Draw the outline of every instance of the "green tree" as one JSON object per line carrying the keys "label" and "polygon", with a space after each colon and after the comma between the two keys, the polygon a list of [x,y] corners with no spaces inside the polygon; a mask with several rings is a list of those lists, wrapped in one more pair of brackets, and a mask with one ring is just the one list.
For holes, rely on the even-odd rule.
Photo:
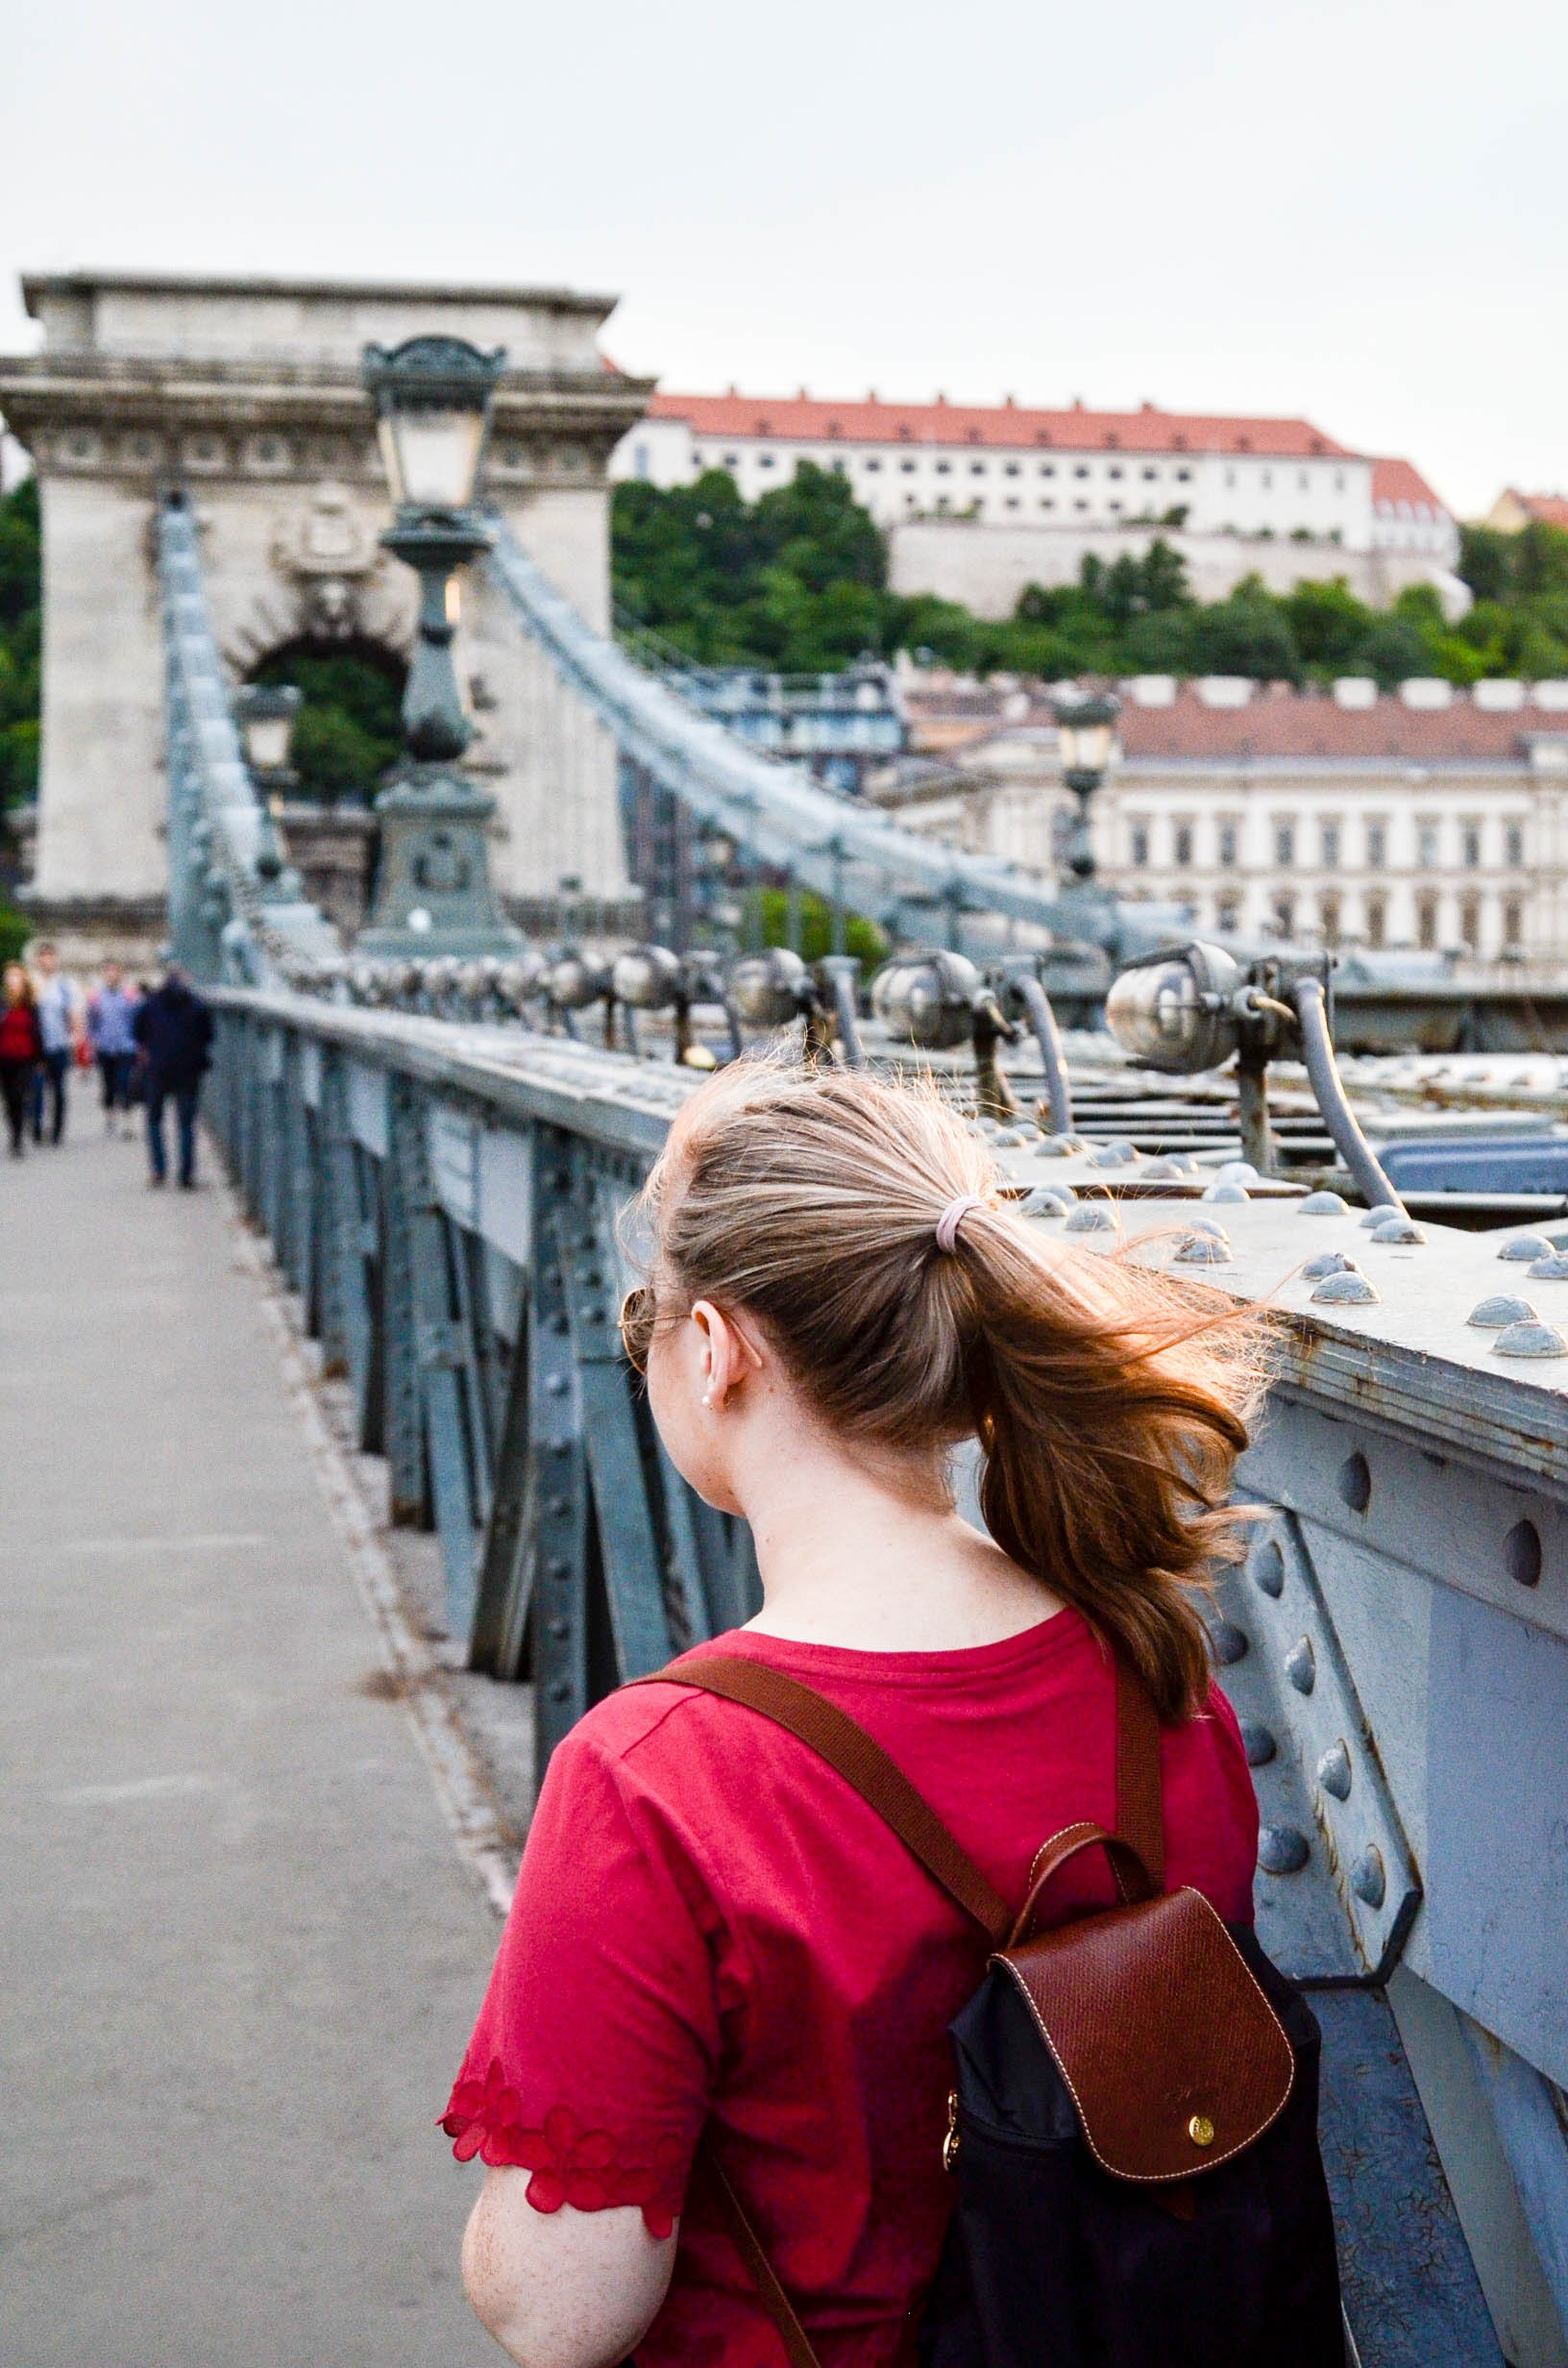
{"label": "green tree", "polygon": [[1457,571],[1479,602],[1506,602],[1513,588],[1514,534],[1478,525],[1467,525],[1460,528],[1460,551]]}
{"label": "green tree", "polygon": [[[782,888],[763,888],[750,891],[747,942],[772,947],[788,943],[789,894]],[[797,950],[808,963],[832,951],[832,914],[829,902],[809,890],[799,890],[799,931]],[[866,976],[887,959],[891,945],[884,931],[872,921],[857,912],[845,914],[845,950],[859,959]]]}
{"label": "green tree", "polygon": [[254,679],[263,684],[293,684],[303,695],[292,737],[292,762],[304,796],[322,801],[373,797],[402,751],[402,668],[382,652],[365,645],[337,646],[297,643],[273,654],[257,671]]}
{"label": "green tree", "polygon": [[1302,671],[1300,655],[1284,605],[1268,594],[1258,576],[1244,578],[1225,601],[1201,609],[1194,629],[1193,654],[1198,670],[1206,674],[1246,676],[1264,680],[1300,680]]}
{"label": "green tree", "polygon": [[0,808],[37,795],[41,643],[41,536],[37,481],[30,476],[0,502]]}
{"label": "green tree", "polygon": [[1352,594],[1344,576],[1326,581],[1303,581],[1281,601],[1303,664],[1326,677],[1345,674],[1353,669],[1375,620],[1375,612]]}
{"label": "green tree", "polygon": [[1511,583],[1519,596],[1527,601],[1540,595],[1568,593],[1568,530],[1533,521],[1516,536]]}

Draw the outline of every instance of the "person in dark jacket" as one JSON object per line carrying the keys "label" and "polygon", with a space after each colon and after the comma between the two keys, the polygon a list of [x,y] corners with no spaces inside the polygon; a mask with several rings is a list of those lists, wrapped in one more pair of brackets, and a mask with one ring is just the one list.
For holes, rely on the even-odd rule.
{"label": "person in dark jacket", "polygon": [[43,1044],[34,992],[28,974],[20,963],[7,964],[0,985],[0,1092],[3,1096],[12,1157],[20,1159],[34,1078],[43,1056]]}
{"label": "person in dark jacket", "polygon": [[195,1126],[201,1080],[209,1063],[213,1026],[210,1012],[178,965],[170,964],[161,985],[139,1004],[133,1018],[133,1032],[142,1057],[152,1185],[162,1186],[167,1176],[163,1121],[164,1103],[171,1096],[175,1103],[178,1133],[180,1185],[187,1191],[195,1186]]}

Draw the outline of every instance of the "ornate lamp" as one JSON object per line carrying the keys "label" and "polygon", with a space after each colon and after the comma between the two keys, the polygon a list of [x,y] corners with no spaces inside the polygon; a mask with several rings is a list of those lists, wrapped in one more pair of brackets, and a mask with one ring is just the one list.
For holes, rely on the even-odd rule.
{"label": "ornate lamp", "polygon": [[1072,693],[1055,696],[1050,703],[1057,723],[1064,782],[1077,801],[1068,856],[1069,868],[1075,880],[1086,889],[1094,879],[1095,866],[1090,838],[1090,805],[1111,763],[1120,701],[1111,693],[1083,695]]}
{"label": "ornate lamp", "polygon": [[302,702],[302,692],[294,686],[245,684],[235,693],[233,704],[248,765],[259,787],[273,795],[291,785],[294,777],[290,766],[292,734]]}
{"label": "ornate lamp", "polygon": [[489,885],[485,828],[495,802],[453,768],[474,735],[459,692],[452,649],[459,611],[455,571],[489,546],[489,530],[472,506],[492,393],[506,358],[449,337],[422,335],[390,350],[372,344],[363,355],[362,381],[376,401],[381,453],[397,514],[381,544],[416,570],[421,583],[418,636],[402,709],[406,754],[376,802],[383,832],[375,909],[358,944],[368,952],[467,956],[515,954],[524,941],[502,918]]}

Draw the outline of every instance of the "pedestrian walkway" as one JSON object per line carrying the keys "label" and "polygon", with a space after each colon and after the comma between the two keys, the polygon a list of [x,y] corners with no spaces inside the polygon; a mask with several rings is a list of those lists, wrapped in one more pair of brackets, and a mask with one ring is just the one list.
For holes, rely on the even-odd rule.
{"label": "pedestrian walkway", "polygon": [[473,2185],[435,2129],[497,1938],[491,1912],[454,1849],[403,1709],[378,1684],[377,1640],[355,1591],[280,1370],[277,1346],[217,1191],[148,1191],[141,1145],[104,1140],[95,1104],[78,1088],[66,1147],[0,1165],[0,2062],[8,2125],[0,2158],[0,2363],[26,2368],[474,2368],[500,2357],[462,2299],[456,2250]]}

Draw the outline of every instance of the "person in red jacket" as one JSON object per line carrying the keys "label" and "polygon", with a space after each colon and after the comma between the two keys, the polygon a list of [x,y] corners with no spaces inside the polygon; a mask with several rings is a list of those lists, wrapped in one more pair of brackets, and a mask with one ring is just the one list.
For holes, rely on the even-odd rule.
{"label": "person in red jacket", "polygon": [[[670,1459],[708,1505],[751,1526],[764,1606],[744,1627],[698,1647],[803,1681],[869,1732],[1007,1902],[1022,1904],[1039,1845],[1075,1820],[1115,1821],[1115,1656],[1135,1668],[1159,1714],[1167,1882],[1195,1887],[1227,1921],[1249,1922],[1259,1818],[1237,1720],[1213,1683],[1197,1596],[1214,1562],[1239,1550],[1229,1479],[1253,1399],[1257,1319],[1160,1272],[1073,1248],[1011,1205],[986,1146],[931,1093],[859,1074],[742,1062],[723,1070],[676,1118],[644,1202],[654,1256],[623,1327]],[[783,2368],[786,2353],[704,2167],[728,2177],[822,2368],[908,2368],[951,2203],[943,2152],[952,2071],[945,2028],[985,1974],[987,1937],[823,1759],[741,1704],[658,1681],[627,1687],[591,1709],[551,1756],[494,1974],[443,2122],[459,2157],[487,2166],[463,2255],[467,2289],[482,2320],[523,2368],[600,2368],[634,2352],[638,2368]],[[1053,1889],[1053,1913],[1113,1902],[1110,1872],[1084,1859]],[[984,1530],[954,1502],[948,1459],[978,1438]]]}
{"label": "person in red jacket", "polygon": [[0,1094],[3,1098],[12,1158],[23,1156],[25,1127],[34,1077],[43,1055],[43,1045],[32,981],[21,963],[7,964],[0,984]]}

